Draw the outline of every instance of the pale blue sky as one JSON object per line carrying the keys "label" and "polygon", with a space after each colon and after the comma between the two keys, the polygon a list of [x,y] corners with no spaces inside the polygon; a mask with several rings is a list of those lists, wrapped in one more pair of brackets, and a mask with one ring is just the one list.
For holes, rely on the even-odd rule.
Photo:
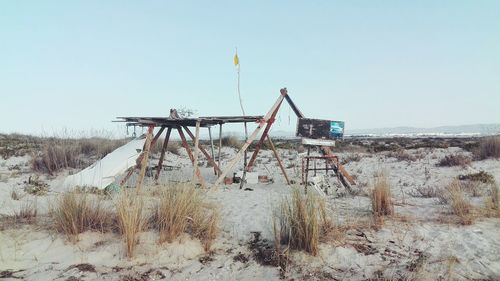
{"label": "pale blue sky", "polygon": [[[232,60],[234,48],[238,47],[242,68],[241,87],[247,114],[265,114],[278,96],[280,87],[288,87],[290,95],[307,117],[344,120],[348,129],[402,126],[426,127],[481,123],[500,123],[500,1],[369,1],[205,1],[0,1],[0,132],[44,133],[61,130],[117,129],[117,125],[110,122],[116,116],[166,116],[170,108],[184,106],[196,109],[199,115],[240,115],[236,89],[236,75]],[[289,108],[283,107],[277,129],[294,131],[295,122],[288,123]]]}

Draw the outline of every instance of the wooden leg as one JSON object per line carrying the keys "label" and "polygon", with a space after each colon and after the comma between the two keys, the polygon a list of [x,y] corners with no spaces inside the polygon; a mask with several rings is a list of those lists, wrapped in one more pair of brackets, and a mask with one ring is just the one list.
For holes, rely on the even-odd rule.
{"label": "wooden leg", "polygon": [[[214,154],[214,145],[212,136],[211,132],[211,128],[212,127],[208,126],[209,137],[210,141],[211,151],[211,155],[212,159],[215,159]],[[215,166],[213,166],[214,168],[214,172],[216,176],[217,174],[217,170]]]}
{"label": "wooden leg", "polygon": [[256,159],[257,155],[260,150],[263,143],[273,123],[274,123],[275,117],[280,107],[281,103],[276,107],[276,108],[272,114],[270,119],[265,128],[258,143],[257,142],[255,150],[253,153],[246,169],[249,171],[251,170],[253,166]]}
{"label": "wooden leg", "polygon": [[163,143],[163,144],[160,157],[158,164],[156,173],[155,177],[155,181],[158,181],[160,175],[161,169],[162,171],[162,166],[164,159],[170,136],[172,128],[170,127],[168,127],[165,139]]}
{"label": "wooden leg", "polygon": [[275,156],[278,162],[280,169],[281,169],[284,176],[288,185],[290,185],[290,182],[285,169],[277,151],[271,139],[268,134],[267,138],[269,142],[271,148],[274,153]]}
{"label": "wooden leg", "polygon": [[[243,189],[244,184],[246,180],[247,164],[247,150],[245,150],[244,155],[243,172],[243,174],[240,183],[240,189]],[[245,136],[245,141],[249,140],[248,139],[247,124],[248,123],[244,122]]]}
{"label": "wooden leg", "polygon": [[199,137],[200,125],[200,121],[197,121],[196,124],[195,136],[194,145],[194,162],[193,160],[194,171],[193,180],[196,178],[198,178],[203,187],[205,186],[205,182],[203,176],[202,178],[201,173],[198,165],[198,161],[199,141]]}
{"label": "wooden leg", "polygon": [[[210,156],[209,154],[204,148],[201,144],[197,144],[199,145],[197,146],[207,159],[210,164],[214,167],[214,169],[220,173],[221,172],[219,167],[215,162]],[[195,141],[195,137],[189,129],[188,127],[184,126],[183,128],[193,141]]]}
{"label": "wooden leg", "polygon": [[166,127],[162,126],[153,139],[151,145],[154,145],[157,141],[163,132],[165,128]]}
{"label": "wooden leg", "polygon": [[184,134],[181,127],[179,126],[178,125],[177,129],[182,142],[183,147],[185,148],[192,163],[194,163],[194,158],[190,148],[187,142]]}
{"label": "wooden leg", "polygon": [[143,157],[141,163],[141,168],[138,179],[137,178],[136,188],[139,193],[142,189],[142,185],[146,170],[152,141],[153,135],[154,126],[152,125],[148,127],[148,132],[146,137],[145,148],[143,152]]}
{"label": "wooden leg", "polygon": [[[218,156],[218,166],[220,169],[221,163],[221,155],[222,139],[222,124],[223,123],[219,124],[219,139]],[[217,175],[220,176],[222,173],[219,171]]]}
{"label": "wooden leg", "polygon": [[[308,183],[308,179],[309,163],[309,157],[307,157],[306,160],[305,177],[305,190],[307,194]],[[307,156],[310,156],[310,147],[308,147],[307,152]]]}

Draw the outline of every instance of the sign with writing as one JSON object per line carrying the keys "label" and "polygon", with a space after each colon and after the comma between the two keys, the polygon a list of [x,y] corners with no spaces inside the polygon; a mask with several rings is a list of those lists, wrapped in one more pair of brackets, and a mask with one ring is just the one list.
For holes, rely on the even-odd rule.
{"label": "sign with writing", "polygon": [[296,136],[314,139],[342,139],[344,132],[344,122],[342,121],[325,120],[317,119],[299,118],[297,129]]}

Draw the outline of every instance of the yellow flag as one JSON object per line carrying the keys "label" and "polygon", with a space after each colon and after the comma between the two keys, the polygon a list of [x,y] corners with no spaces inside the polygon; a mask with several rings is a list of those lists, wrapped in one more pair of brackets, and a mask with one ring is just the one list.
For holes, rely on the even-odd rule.
{"label": "yellow flag", "polygon": [[239,58],[237,54],[238,53],[236,53],[233,60],[234,60],[234,65],[237,66],[239,65]]}

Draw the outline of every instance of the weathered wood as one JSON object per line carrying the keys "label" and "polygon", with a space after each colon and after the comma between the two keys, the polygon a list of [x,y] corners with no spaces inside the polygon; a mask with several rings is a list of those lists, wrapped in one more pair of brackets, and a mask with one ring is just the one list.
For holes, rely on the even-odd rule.
{"label": "weathered wood", "polygon": [[277,114],[281,105],[281,103],[280,103],[272,114],[264,130],[258,143],[257,143],[254,151],[247,166],[246,165],[246,170],[250,171],[252,168],[263,143],[266,138],[271,127],[275,120],[275,117]]}
{"label": "weathered wood", "polygon": [[[214,150],[214,145],[212,136],[211,132],[211,128],[209,125],[208,129],[210,142],[211,150],[211,158],[214,159],[215,159]],[[217,168],[212,163],[212,167],[213,165],[215,175],[217,175]]]}
{"label": "weathered wood", "polygon": [[[247,152],[245,149],[244,154],[243,174],[240,183],[240,189],[243,189],[243,187],[246,181],[247,165]],[[245,121],[244,125],[245,137],[245,141],[249,140],[248,139],[247,123]]]}
{"label": "weathered wood", "polygon": [[[215,162],[213,159],[201,144],[198,144],[198,147],[200,150],[204,155],[208,161],[214,168],[217,172],[221,172],[221,171],[219,167]],[[195,137],[189,129],[188,127],[183,127],[186,132],[190,137],[193,141],[195,141]]]}
{"label": "weathered wood", "polygon": [[177,126],[177,130],[181,139],[182,145],[185,148],[192,163],[194,163],[194,158],[190,148],[187,142],[184,134],[181,127],[179,126]]}
{"label": "weathered wood", "polygon": [[280,168],[285,178],[288,185],[290,185],[290,182],[285,169],[277,151],[269,135],[267,135],[267,138],[271,148],[274,153],[275,157],[277,160]]}
{"label": "weathered wood", "polygon": [[328,146],[332,147],[335,146],[335,140],[318,139],[302,138],[301,141],[302,144],[305,145],[324,146]]}
{"label": "weathered wood", "polygon": [[162,126],[153,139],[151,145],[155,145],[155,144],[163,132],[165,128],[165,126]]}
{"label": "weathered wood", "polygon": [[271,117],[276,108],[280,105],[284,98],[281,94],[280,96],[270,110],[266,115],[242,147],[234,157],[227,167],[218,178],[214,184],[215,188],[219,185],[227,174],[233,169],[236,164],[241,158],[243,156],[244,152],[249,146],[256,137],[262,128],[268,121]]}
{"label": "weathered wood", "polygon": [[289,104],[292,109],[298,118],[303,118],[304,116],[302,113],[295,104],[292,100],[290,96],[289,96],[286,88],[284,88],[280,90],[280,93],[284,96],[286,100]]}
{"label": "weathered wood", "polygon": [[136,189],[139,193],[142,189],[142,185],[146,170],[152,141],[153,135],[154,125],[150,125],[152,126],[149,126],[148,131],[146,138],[145,145],[142,158],[140,171],[139,174],[136,184]]}
{"label": "weathered wood", "polygon": [[168,127],[167,131],[166,136],[163,143],[161,152],[159,160],[155,177],[155,181],[157,181],[159,179],[160,173],[163,167],[163,163],[166,152],[166,148],[167,149],[170,136],[172,129],[171,127]]}
{"label": "weathered wood", "polygon": [[[222,124],[223,123],[219,124],[219,139],[218,156],[218,166],[220,169],[221,163],[221,156],[222,140]],[[219,176],[223,173],[219,172],[218,173],[217,175]]]}
{"label": "weathered wood", "polygon": [[200,121],[197,121],[196,124],[195,134],[194,147],[194,156],[193,154],[194,159],[193,164],[194,168],[194,172],[193,179],[198,178],[203,187],[204,185],[205,187],[205,181],[201,174],[198,164],[199,141]]}
{"label": "weathered wood", "polygon": [[[345,169],[340,163],[335,163],[332,161],[329,162],[333,164],[334,166],[335,164],[338,171],[348,182],[349,184],[354,185],[356,184],[353,178],[352,177]],[[322,149],[322,151],[327,155],[333,155],[330,148],[325,146],[324,146],[320,148]]]}

